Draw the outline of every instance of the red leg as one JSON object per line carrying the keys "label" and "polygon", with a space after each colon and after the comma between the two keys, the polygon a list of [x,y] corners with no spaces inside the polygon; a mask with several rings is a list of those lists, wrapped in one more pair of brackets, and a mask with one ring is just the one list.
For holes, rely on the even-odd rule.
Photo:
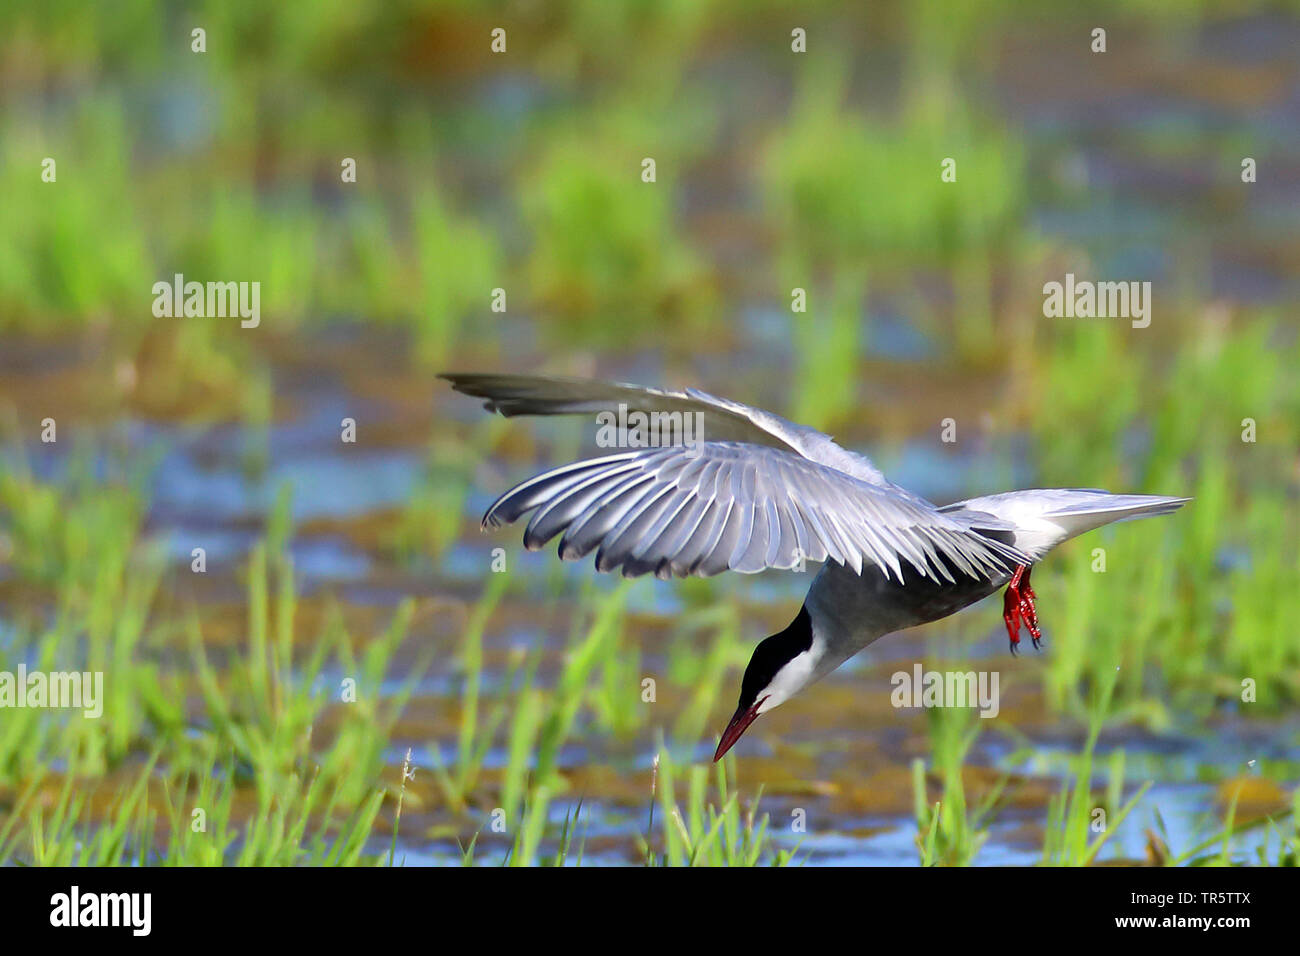
{"label": "red leg", "polygon": [[1009,587],[1004,596],[1004,621],[1010,640],[1010,651],[1014,656],[1017,652],[1017,646],[1019,642],[1020,615],[1018,603],[1014,596],[1014,592]]}
{"label": "red leg", "polygon": [[1039,649],[1042,635],[1038,622],[1036,611],[1036,595],[1030,584],[1030,575],[1031,567],[1025,566],[1023,578],[1020,583],[1021,601],[1021,613],[1026,626],[1031,635],[1035,649]]}
{"label": "red leg", "polygon": [[1030,633],[1035,649],[1039,649],[1042,635],[1038,622],[1036,611],[1036,595],[1030,584],[1030,565],[1019,565],[1008,583],[1004,598],[1004,619],[1010,639],[1010,650],[1014,655],[1019,641],[1018,634],[1022,621]]}
{"label": "red leg", "polygon": [[1015,571],[1004,595],[1004,620],[1010,640],[1010,651],[1014,656],[1017,652],[1021,615],[1020,599],[1018,587],[1025,566],[1020,566]]}

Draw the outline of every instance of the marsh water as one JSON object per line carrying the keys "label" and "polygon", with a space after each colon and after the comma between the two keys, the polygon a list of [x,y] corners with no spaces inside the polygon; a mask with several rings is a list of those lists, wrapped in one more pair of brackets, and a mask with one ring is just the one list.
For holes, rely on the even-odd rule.
{"label": "marsh water", "polygon": [[[106,418],[92,382],[145,386],[161,370],[129,359],[108,366],[91,343],[10,335],[0,341],[0,398],[23,420],[52,414],[62,423],[58,444],[24,441],[23,454],[38,477],[54,478],[67,469],[75,447],[91,447],[93,458],[125,454],[145,477],[148,534],[168,550],[178,606],[196,607],[214,649],[239,647],[246,557],[278,495],[289,489],[294,529],[290,547],[302,618],[336,608],[360,629],[379,627],[405,597],[416,599],[411,630],[383,686],[394,693],[425,650],[433,656],[393,732],[387,759],[395,775],[409,756],[414,769],[397,839],[397,858],[409,865],[460,862],[464,839],[479,831],[478,861],[497,863],[511,844],[488,827],[491,805],[451,810],[432,783],[433,768],[453,762],[465,685],[460,644],[500,547],[515,582],[484,627],[482,687],[498,686],[523,650],[541,648],[539,682],[555,680],[581,603],[623,585],[594,577],[589,561],[561,565],[551,549],[527,555],[516,527],[484,535],[477,521],[496,494],[539,469],[591,449],[594,421],[512,420],[482,442],[487,413],[414,362],[404,333],[349,315],[285,337],[267,320],[257,347],[274,402],[265,423],[222,417],[195,422],[128,403]],[[1258,18],[1197,34],[1177,58],[1157,65],[1120,59],[1105,83],[1050,85],[1051,63],[1077,55],[1052,32],[1025,42],[994,73],[993,102],[1030,143],[1050,191],[1028,183],[1030,224],[1046,245],[1070,247],[1100,275],[1185,276],[1169,253],[1191,229],[1208,236],[1195,276],[1202,302],[1296,303],[1300,177],[1271,176],[1259,185],[1249,221],[1213,221],[1196,134],[1225,121],[1295,161],[1300,123],[1299,31],[1294,22]],[[972,802],[999,782],[1006,789],[977,862],[1023,864],[1042,859],[1044,816],[1087,732],[1045,702],[1039,674],[1056,650],[1064,583],[1045,574],[1038,589],[1045,648],[1009,657],[997,596],[953,619],[881,639],[815,689],[755,724],[736,751],[737,782],[750,798],[761,783],[771,839],[811,863],[915,865],[918,859],[911,762],[930,753],[933,714],[890,706],[891,675],[915,666],[995,669],[1001,676],[1000,714],[983,727],[964,763]],[[753,643],[785,624],[797,608],[810,576],[774,572],[701,585],[639,580],[627,588],[622,640],[639,654],[633,697],[644,675],[659,675],[667,690],[621,733],[574,733],[557,757],[566,790],[553,796],[548,814],[557,827],[582,803],[578,824],[588,862],[636,863],[636,836],[646,833],[654,755],[669,746],[679,763],[706,762],[738,688],[744,655],[705,675],[715,683],[696,721],[689,677],[674,676],[674,656],[691,643],[704,656],[709,607],[732,608],[742,637]],[[937,502],[1038,483],[1040,473],[1032,437],[1001,421],[950,447],[935,439],[944,410],[966,402],[978,407],[999,384],[995,370],[942,364],[948,344],[910,318],[907,302],[881,293],[862,308],[857,346],[866,375],[861,414],[836,431],[841,442],[871,455],[890,478]],[[1273,809],[1283,800],[1281,787],[1256,771],[1267,760],[1273,778],[1300,778],[1300,717],[1250,718],[1227,707],[1191,715],[1174,704],[1152,719],[1132,718],[1102,732],[1095,751],[1094,784],[1104,790],[1114,755],[1122,751],[1126,794],[1141,780],[1152,788],[1111,837],[1102,858],[1146,862],[1160,843],[1186,848],[1220,828],[1231,783],[1241,808]],[[800,382],[790,315],[738,264],[735,293],[722,302],[726,335],[702,335],[687,347],[615,346],[541,336],[528,314],[487,315],[467,329],[448,361],[463,369],[542,367],[644,384],[690,384],[789,413]],[[681,212],[723,261],[746,254],[746,223],[720,227],[702,201]],[[1136,125],[1166,137],[1167,161],[1121,157],[1106,149],[1107,131]],[[547,93],[520,79],[486,80],[475,95],[517,111],[538,108]],[[489,779],[511,760],[505,740],[497,740],[481,762]],[[1236,86],[1203,82],[1245,59],[1247,80]],[[207,573],[187,575],[194,547],[206,549]],[[411,529],[423,520],[449,529],[443,541]],[[1270,111],[1253,110],[1262,93],[1280,88]],[[339,438],[348,418],[356,420],[356,443]],[[179,107],[158,118],[164,125],[190,112]],[[372,849],[384,853],[389,835],[380,831]],[[1154,335],[1167,318],[1157,301]],[[1106,202],[1080,199],[1085,186]],[[1144,523],[1115,531],[1141,536]]]}
{"label": "marsh water", "polygon": [[[502,677],[509,654],[521,646],[546,648],[541,671],[555,673],[568,627],[566,605],[576,602],[591,563],[560,564],[552,551],[524,553],[517,527],[483,535],[476,523],[494,495],[541,465],[566,459],[594,433],[594,423],[514,421],[524,453],[473,460],[474,450],[446,439],[431,457],[427,434],[453,433],[486,413],[427,376],[393,374],[403,358],[393,343],[376,343],[363,327],[347,327],[275,364],[276,406],[286,411],[264,437],[234,426],[191,427],[159,421],[118,421],[108,426],[124,445],[150,461],[148,528],[180,569],[188,566],[195,546],[206,548],[209,571],[186,597],[222,621],[241,599],[240,561],[263,530],[264,516],[280,489],[291,488],[295,533],[290,550],[303,605],[339,602],[353,619],[383,620],[403,596],[417,598],[416,625],[386,687],[396,689],[419,646],[437,650],[396,733],[388,756],[397,769],[410,749],[418,783],[424,771],[455,756],[455,717],[463,687],[457,658],[460,626],[481,592],[494,547],[507,549],[512,574],[534,582],[510,597],[485,634],[486,687]],[[996,596],[957,618],[879,640],[811,692],[755,725],[737,752],[740,782],[763,781],[773,840],[817,863],[915,865],[917,858],[909,763],[929,751],[925,711],[889,707],[892,674],[955,659],[1002,676],[1000,710],[967,758],[978,791],[1006,774],[1011,794],[979,856],[980,863],[1030,864],[1041,858],[1043,810],[1084,735],[1080,727],[1049,715],[1037,686],[1038,654],[1009,657]],[[1221,814],[1223,781],[1246,779],[1261,760],[1299,775],[1297,719],[1254,721],[1224,713],[1208,721],[1174,716],[1159,733],[1137,726],[1104,733],[1097,746],[1098,766],[1122,749],[1130,778],[1153,781],[1146,800],[1160,809],[1162,838],[1183,847],[1212,831]],[[557,761],[572,787],[549,811],[557,827],[580,801],[588,862],[635,862],[633,836],[645,832],[657,731],[675,721],[668,701],[640,733],[602,748],[569,744]],[[1032,482],[1033,466],[1015,447],[945,455],[926,437],[885,448],[877,458],[893,479],[936,500]],[[428,482],[448,473],[472,476],[459,534],[439,558],[381,547],[382,529]],[[668,634],[684,611],[679,583],[642,579],[627,596],[630,639],[641,644],[645,674],[670,671]],[[756,642],[796,610],[811,575],[773,572],[714,585],[745,610],[742,634]],[[428,808],[407,804],[397,853],[410,865],[460,861],[453,819],[431,794]],[[1110,855],[1144,860],[1155,820],[1136,812],[1112,835]],[[649,353],[601,365],[603,373],[625,380],[658,381],[656,356]],[[32,388],[46,388],[79,370],[52,362],[24,364]],[[62,452],[34,443],[28,450],[34,472],[53,477],[63,468]],[[1039,587],[1046,657],[1054,652],[1055,587]],[[725,718],[740,681],[734,668],[718,688],[714,722]],[[357,447],[340,446],[340,421],[351,416],[359,421]],[[1280,794],[1263,779],[1245,798],[1270,807]],[[713,737],[680,754],[682,762],[709,760]],[[240,641],[237,625],[208,632],[217,645]],[[508,850],[485,833],[478,844],[485,860]],[[489,773],[509,759],[496,745],[482,762]],[[798,809],[807,816],[804,832],[780,826]],[[248,460],[263,443],[270,452],[257,468]],[[764,360],[779,368],[783,352],[774,347]],[[892,399],[904,406],[914,398],[901,388]],[[727,395],[725,380],[708,384]]]}

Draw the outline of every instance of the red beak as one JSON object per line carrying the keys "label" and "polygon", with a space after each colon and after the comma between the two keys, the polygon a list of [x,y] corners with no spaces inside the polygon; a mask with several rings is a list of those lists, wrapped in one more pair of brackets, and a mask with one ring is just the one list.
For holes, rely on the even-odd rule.
{"label": "red beak", "polygon": [[749,709],[737,709],[723,734],[715,754],[714,762],[720,760],[737,741],[748,727],[758,716],[759,708],[768,697],[759,698]]}

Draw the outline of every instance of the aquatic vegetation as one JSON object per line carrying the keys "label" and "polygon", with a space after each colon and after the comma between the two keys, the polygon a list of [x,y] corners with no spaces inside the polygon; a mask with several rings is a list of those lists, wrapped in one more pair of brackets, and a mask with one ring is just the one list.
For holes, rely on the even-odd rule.
{"label": "aquatic vegetation", "polygon": [[962,708],[935,708],[926,713],[931,745],[932,770],[940,779],[941,789],[939,799],[932,804],[928,802],[925,762],[918,757],[912,763],[913,801],[917,826],[916,841],[922,865],[969,865],[974,862],[981,846],[988,839],[987,824],[994,812],[1006,784],[1005,777],[989,788],[975,806],[969,806],[962,774],[967,755],[981,730],[981,721],[972,711]]}
{"label": "aquatic vegetation", "polygon": [[[843,106],[846,64],[820,58],[811,68],[788,125],[770,145],[763,171],[767,201],[782,230],[815,257],[815,262],[871,261],[886,267],[904,261],[914,265],[955,262],[957,256],[970,248],[989,249],[1012,234],[1020,211],[1021,146],[1013,137],[977,127],[975,116],[928,115],[922,111],[905,114],[896,121],[865,119]],[[955,180],[944,182],[941,160],[954,157]]]}
{"label": "aquatic vegetation", "polygon": [[[1288,640],[1280,617],[1290,606],[1297,581],[1299,509],[1277,497],[1286,445],[1300,440],[1295,421],[1282,411],[1295,405],[1294,388],[1281,382],[1278,353],[1266,344],[1280,333],[1273,322],[1263,318],[1246,325],[1230,340],[1185,339],[1172,358],[1173,369],[1161,380],[1142,373],[1143,353],[1119,346],[1120,332],[1109,326],[1079,327],[1054,342],[1045,375],[1050,383],[1032,412],[1044,484],[1059,483],[1066,474],[1100,486],[1178,487],[1196,499],[1184,518],[1138,537],[1122,526],[1075,544],[1044,575],[1064,574],[1066,610],[1048,671],[1053,702],[1061,706],[1086,672],[1094,683],[1106,667],[1122,669],[1116,703],[1136,703],[1153,684],[1195,690],[1177,697],[1180,705],[1204,711],[1218,698],[1241,698],[1244,677],[1272,689],[1251,705],[1273,710],[1292,702],[1300,643]],[[1244,417],[1268,422],[1268,438],[1244,442]],[[1093,614],[1103,588],[1111,614]],[[1176,602],[1151,602],[1150,594],[1176,593]],[[1095,449],[1126,449],[1129,454],[1102,458]],[[1294,340],[1281,353],[1295,360]]]}
{"label": "aquatic vegetation", "polygon": [[[0,139],[0,188],[5,192],[8,224],[0,244],[0,329],[49,330],[104,321],[108,316],[148,316],[147,292],[156,278],[148,251],[148,235],[138,219],[121,215],[136,204],[130,160],[131,140],[124,107],[117,97],[103,94],[88,96],[56,122],[39,124],[31,116],[6,112]],[[33,177],[32,148],[38,141],[44,156],[64,160],[55,170],[58,185],[38,191],[29,188]],[[80,157],[81,169],[73,169],[72,156]]]}
{"label": "aquatic vegetation", "polygon": [[[1142,0],[1105,8],[1134,37],[1161,35],[1160,82],[1112,56],[1105,89],[1143,122],[1031,76],[1032,58],[1078,54],[1043,24],[1084,22],[1075,4],[935,1],[802,10],[810,55],[792,53],[788,4],[767,0],[514,4],[506,57],[485,42],[501,11],[495,4],[201,4],[210,49],[193,56],[163,0],[77,8],[58,1],[0,6],[0,194],[0,667],[104,672],[103,717],[63,709],[7,708],[0,720],[0,864],[773,865],[808,862],[1297,865],[1296,708],[1300,700],[1299,335],[1287,298],[1298,252],[1285,193],[1241,190],[1236,168],[1249,149],[1276,171],[1294,157],[1273,112],[1251,109],[1289,65],[1262,52],[1258,70],[1235,76],[1210,3]],[[454,367],[550,367],[750,397],[888,459],[915,450],[948,489],[1004,474],[1030,485],[1086,485],[1195,496],[1175,520],[1113,527],[1066,545],[1034,575],[1048,638],[1043,653],[1007,659],[995,600],[953,621],[879,642],[818,700],[790,704],[716,767],[707,764],[754,641],[789,619],[799,589],[778,574],[747,581],[603,581],[476,531],[485,497],[535,460],[575,458],[586,431],[559,426],[534,440],[501,418],[458,419],[427,372]],[[880,676],[918,645],[1005,674],[1002,714],[986,723],[967,710],[893,711]],[[1044,317],[1040,285],[1067,272],[1157,280],[1153,325]],[[152,284],[174,276],[261,282],[263,322],[152,316]],[[925,339],[924,360],[881,356],[882,316]],[[358,418],[362,441],[340,453],[334,430],[343,414]],[[939,419],[953,415],[961,438],[932,456]],[[301,528],[282,479],[314,494]],[[195,540],[208,547],[208,571],[189,570]],[[58,442],[38,438],[44,418],[58,418]],[[493,547],[505,548],[509,571],[491,573]],[[808,312],[790,311],[793,288],[808,292]],[[1267,7],[1280,21],[1300,11],[1294,2]],[[784,824],[806,810],[807,834]]]}
{"label": "aquatic vegetation", "polygon": [[[6,530],[21,548],[35,529],[68,549],[42,548],[43,565],[17,564],[20,575],[60,582],[51,625],[17,629],[9,651],[45,670],[105,671],[103,717],[41,708],[7,710],[0,742],[0,787],[14,795],[0,830],[0,860],[62,865],[144,863],[358,863],[369,850],[366,841],[389,791],[383,781],[389,736],[425,666],[417,661],[397,688],[381,696],[378,691],[406,634],[412,604],[400,604],[388,629],[358,652],[336,618],[304,659],[295,656],[295,596],[292,564],[285,555],[290,499],[282,494],[271,518],[268,544],[255,549],[249,561],[247,646],[216,670],[196,616],[181,624],[157,619],[158,593],[166,574],[157,548],[147,545],[128,499],[113,512],[100,488],[72,483],[12,498],[5,512],[16,519]],[[340,704],[331,672],[356,685],[353,702]],[[162,666],[169,657],[189,655],[190,671]],[[63,506],[51,510],[47,503],[61,497]]]}
{"label": "aquatic vegetation", "polygon": [[[585,338],[608,344],[629,339],[642,342],[662,338],[662,322],[684,334],[700,329],[713,300],[712,277],[696,251],[679,235],[677,219],[683,150],[672,150],[672,140],[665,141],[668,117],[653,125],[638,113],[602,114],[593,133],[590,124],[551,134],[539,153],[535,167],[521,175],[520,209],[531,238],[527,275],[530,299],[545,316],[564,316],[559,339]],[[646,158],[655,161],[654,182],[643,182]],[[628,143],[654,143],[654,149],[630,147]]]}
{"label": "aquatic vegetation", "polygon": [[768,816],[756,817],[757,807],[762,795],[761,789],[742,812],[739,794],[729,789],[726,767],[730,757],[713,765],[714,785],[718,805],[708,800],[709,768],[703,764],[688,767],[685,812],[677,800],[678,769],[669,755],[661,751],[656,762],[656,794],[662,815],[662,834],[653,842],[643,841],[646,865],[698,866],[747,866],[764,865],[785,866],[797,861],[797,849],[779,849],[771,845]]}
{"label": "aquatic vegetation", "polygon": [[846,104],[849,72],[847,59],[821,56],[806,69],[787,125],[774,134],[765,148],[761,174],[767,216],[792,249],[798,249],[805,277],[851,265],[862,272],[870,262],[870,279],[906,289],[909,278],[924,270],[939,269],[949,282],[961,314],[945,319],[920,296],[913,296],[915,321],[953,341],[961,356],[986,355],[994,340],[992,262],[1019,251],[1025,158],[1020,140],[973,113],[962,100],[919,100],[905,105],[898,117],[874,117]]}
{"label": "aquatic vegetation", "polygon": [[1070,758],[1071,770],[1063,782],[1061,790],[1049,803],[1042,862],[1048,865],[1086,866],[1094,862],[1103,847],[1137,805],[1150,786],[1149,781],[1139,787],[1126,802],[1122,802],[1124,782],[1124,751],[1118,750],[1112,755],[1110,783],[1104,800],[1094,798],[1092,791],[1092,775],[1096,742],[1107,717],[1117,680],[1115,673],[1099,678],[1093,686],[1089,707],[1089,728],[1087,738],[1080,753]]}

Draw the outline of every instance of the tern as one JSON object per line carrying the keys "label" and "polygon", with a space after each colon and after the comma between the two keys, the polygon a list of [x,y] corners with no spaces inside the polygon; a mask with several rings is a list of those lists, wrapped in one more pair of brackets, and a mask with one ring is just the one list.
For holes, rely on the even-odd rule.
{"label": "tern", "polygon": [[[742,677],[738,704],[713,757],[720,760],[758,716],[778,707],[887,633],[942,619],[1006,587],[1003,618],[1014,655],[1022,624],[1038,649],[1041,637],[1030,571],[1053,548],[1072,537],[1113,522],[1173,512],[1190,498],[1112,493],[1096,489],[1034,489],[993,494],[938,506],[886,479],[868,458],[842,447],[826,434],[762,410],[691,388],[678,391],[622,384],[529,375],[449,373],[439,376],[502,416],[589,414],[620,422],[623,451],[554,468],[508,490],[491,505],[481,522],[485,531],[532,514],[522,540],[534,551],[562,532],[557,553],[562,560],[577,560],[595,551],[596,571],[669,578],[804,567],[805,561],[821,564],[791,625],[759,642]],[[693,441],[672,441],[686,419],[695,424]]]}

